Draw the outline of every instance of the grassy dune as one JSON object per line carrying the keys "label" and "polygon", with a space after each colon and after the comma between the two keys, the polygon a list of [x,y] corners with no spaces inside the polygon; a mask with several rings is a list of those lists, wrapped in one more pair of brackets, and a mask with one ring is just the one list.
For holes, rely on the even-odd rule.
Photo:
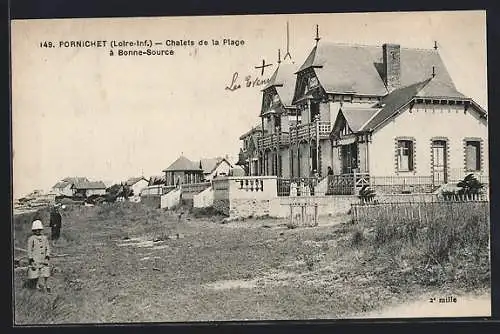
{"label": "grassy dune", "polygon": [[[16,324],[169,321],[341,318],[357,315],[411,300],[423,300],[425,295],[461,295],[467,293],[489,293],[488,221],[479,220],[458,224],[440,220],[430,227],[394,221],[347,224],[348,217],[332,217],[338,224],[308,228],[287,229],[286,221],[270,219],[251,220],[222,224],[222,217],[206,216],[212,212],[185,212],[179,219],[179,212],[151,209],[135,203],[117,203],[100,207],[69,207],[63,214],[62,238],[54,247],[52,289],[51,294],[32,292],[21,287],[26,274],[22,269],[15,272],[15,320]],[[29,217],[15,219],[15,246],[24,248],[30,227]],[[15,257],[22,257],[22,252],[15,251]]]}

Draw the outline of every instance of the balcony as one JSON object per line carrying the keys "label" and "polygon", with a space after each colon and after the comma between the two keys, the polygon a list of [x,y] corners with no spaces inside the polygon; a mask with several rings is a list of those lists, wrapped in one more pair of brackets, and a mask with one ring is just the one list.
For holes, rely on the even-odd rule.
{"label": "balcony", "polygon": [[290,139],[292,143],[296,143],[298,139],[298,141],[303,141],[303,140],[307,141],[312,139],[316,139],[317,136],[319,136],[319,139],[328,139],[332,128],[330,121],[316,121],[306,124],[301,124],[297,126],[290,127]]}
{"label": "balcony", "polygon": [[272,149],[289,145],[290,141],[290,137],[289,133],[283,132],[278,133],[270,134],[258,139],[258,148],[262,150],[268,149]]}

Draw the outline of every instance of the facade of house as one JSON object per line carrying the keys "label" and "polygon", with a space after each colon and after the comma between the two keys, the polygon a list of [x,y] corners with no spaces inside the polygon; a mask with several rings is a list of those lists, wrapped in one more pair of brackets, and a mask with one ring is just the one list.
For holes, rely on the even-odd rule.
{"label": "facade of house", "polygon": [[73,184],[66,182],[61,181],[57,183],[52,187],[52,191],[56,193],[59,196],[69,196],[67,197],[73,196],[73,192],[72,185]]}
{"label": "facade of house", "polygon": [[269,82],[262,91],[262,103],[260,115],[264,135],[258,139],[258,153],[257,168],[259,175],[273,175],[283,177],[291,177],[293,168],[292,163],[291,139],[293,136],[293,130],[296,125],[300,123],[301,117],[296,106],[292,104],[294,91],[295,73],[297,69],[294,65],[280,62],[278,67],[271,77]]}
{"label": "facade of house", "polygon": [[52,191],[58,196],[67,196],[69,197],[74,196],[75,192],[75,187],[74,189],[73,185],[80,185],[89,182],[89,180],[85,177],[67,177],[58,182],[52,187]]}
{"label": "facade of house", "polygon": [[[405,48],[395,44],[385,44],[381,46],[348,45],[318,42],[296,73],[293,96],[289,105],[274,88],[279,81],[271,80],[270,85],[264,89],[261,117],[264,121],[263,128],[268,131],[258,142],[257,152],[261,152],[257,170],[259,175],[276,175],[289,178],[308,177],[316,174],[323,180],[331,167],[333,176],[329,176],[329,187],[333,191],[343,185],[370,184],[386,191],[431,191],[442,184],[455,182],[472,172],[481,178],[481,182],[487,182],[488,170],[488,141],[487,112],[470,98],[465,96],[457,90],[439,54],[438,48],[422,49]],[[275,140],[274,134],[279,134],[277,124],[281,126],[281,133],[284,133],[283,116],[277,122],[275,103],[283,109],[291,105],[288,115],[296,110],[296,122],[288,128],[289,140]]]}
{"label": "facade of house", "polygon": [[261,170],[259,160],[258,141],[263,135],[265,133],[261,124],[260,124],[253,127],[239,138],[242,142],[242,147],[239,154],[238,161],[235,165],[241,166],[245,171],[245,175],[261,175]]}
{"label": "facade of house", "polygon": [[132,177],[134,178],[130,178],[124,183],[131,188],[133,192],[133,196],[140,196],[142,190],[148,186],[149,182],[150,181],[143,177]]}
{"label": "facade of house", "polygon": [[228,176],[230,171],[234,166],[225,158],[217,157],[219,158],[203,159],[200,160],[200,165],[203,171],[204,177],[204,181],[208,182],[212,180],[217,177],[224,176]]}
{"label": "facade of house", "polygon": [[99,195],[101,196],[106,194],[106,185],[101,181],[87,181],[89,182],[85,182],[77,183],[72,185],[72,188],[74,192],[74,195],[80,195],[78,196],[88,197],[94,195]]}
{"label": "facade of house", "polygon": [[190,160],[183,156],[180,156],[177,160],[173,162],[170,166],[163,171],[165,174],[165,186],[178,186],[184,184],[188,184],[199,183],[203,181],[204,177],[203,170],[201,167],[199,162],[194,162]]}

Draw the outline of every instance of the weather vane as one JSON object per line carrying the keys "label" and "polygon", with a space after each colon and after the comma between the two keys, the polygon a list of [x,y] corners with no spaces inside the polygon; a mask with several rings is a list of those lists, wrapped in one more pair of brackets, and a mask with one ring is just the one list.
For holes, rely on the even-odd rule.
{"label": "weather vane", "polygon": [[316,38],[315,36],[316,46],[321,38],[319,36],[319,26],[317,23],[316,28]]}
{"label": "weather vane", "polygon": [[283,59],[284,60],[288,59],[286,58],[292,59],[289,48],[289,24],[287,20],[286,29],[287,27],[286,44],[286,49],[287,51]]}

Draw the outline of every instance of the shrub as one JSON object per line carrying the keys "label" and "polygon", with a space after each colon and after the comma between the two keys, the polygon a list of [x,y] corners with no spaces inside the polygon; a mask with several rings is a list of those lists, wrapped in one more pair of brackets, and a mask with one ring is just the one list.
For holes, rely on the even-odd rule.
{"label": "shrub", "polygon": [[481,184],[473,174],[469,174],[461,181],[457,184],[457,187],[462,188],[457,192],[462,195],[479,194],[481,193],[483,188],[483,184]]}
{"label": "shrub", "polygon": [[351,236],[351,246],[353,247],[357,247],[362,245],[365,240],[365,238],[362,230],[358,228],[356,228],[353,232]]}
{"label": "shrub", "polygon": [[367,185],[365,185],[360,189],[358,197],[361,201],[361,203],[371,203],[374,199],[376,195],[375,191]]}

